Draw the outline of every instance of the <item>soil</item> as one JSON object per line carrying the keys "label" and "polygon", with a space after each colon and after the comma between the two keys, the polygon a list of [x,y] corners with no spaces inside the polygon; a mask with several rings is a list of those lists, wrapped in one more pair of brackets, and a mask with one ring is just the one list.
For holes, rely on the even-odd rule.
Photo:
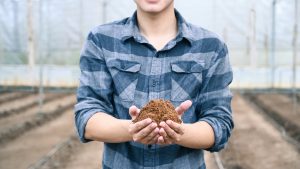
{"label": "soil", "polygon": [[[39,111],[39,107],[37,106],[35,106],[25,111],[20,114],[18,114],[4,118],[0,118],[0,133],[1,133],[17,125],[23,121],[32,119],[37,113]],[[43,106],[43,110],[45,113],[53,111],[59,106],[61,105],[65,105],[70,103],[75,102],[75,96],[71,95],[70,96],[64,97],[59,97],[62,99],[57,99],[50,102],[44,104]],[[29,101],[29,98],[25,100],[27,101],[22,100],[18,100],[20,101],[15,103],[15,107],[17,107],[25,104],[22,102],[31,102],[37,98],[31,98]]]}
{"label": "soil", "polygon": [[0,104],[2,104],[10,102],[14,100],[21,99],[27,97],[31,95],[33,95],[33,93],[25,92],[8,92],[10,93],[1,94],[0,97]]}
{"label": "soil", "polygon": [[148,118],[152,119],[152,120],[158,124],[163,121],[171,120],[175,122],[179,123],[183,122],[178,118],[178,114],[175,109],[171,102],[167,100],[158,99],[156,100],[151,100],[147,105],[142,108],[137,118],[132,121],[135,123],[141,121]]}
{"label": "soil", "polygon": [[[254,169],[258,168],[269,169],[279,169],[283,168],[296,169],[300,167],[300,153],[291,143],[287,141],[280,131],[251,103],[238,94],[235,94],[232,104],[235,127],[226,148],[219,153],[224,167],[228,169]],[[37,127],[0,146],[0,168],[10,169],[11,168],[27,168],[29,165],[34,164],[51,151],[55,147],[74,134],[74,113],[72,109],[68,109],[65,113],[53,120]],[[77,141],[70,152],[65,152],[67,155],[63,158],[53,162],[63,161],[57,168],[70,168],[74,169],[78,168],[101,168],[101,164],[103,147],[103,143],[94,142],[86,144],[82,144]],[[152,100],[141,111],[135,122],[139,121],[148,117],[158,123],[169,119],[174,121],[181,122],[174,107],[169,101],[159,100]],[[260,102],[267,104],[269,108],[273,108],[274,112],[280,112],[286,123],[296,123],[300,113],[287,115],[292,112],[290,108],[290,99],[286,97],[271,95],[260,97]],[[0,119],[0,132],[32,118],[38,110],[38,106],[35,106],[22,113]],[[73,102],[75,102],[75,96],[69,97],[60,98],[59,96],[56,100],[48,102],[43,106],[46,113],[57,108],[57,106]],[[28,97],[3,104],[3,109],[7,106],[14,108],[24,105],[25,102],[29,103],[36,99],[29,95]],[[205,160],[208,169],[217,169],[214,154],[205,151]]]}
{"label": "soil", "polygon": [[95,142],[90,142],[85,144],[79,143],[78,147],[76,151],[72,153],[72,155],[62,167],[65,169],[84,169],[82,168],[95,169],[102,168],[102,159],[103,143],[96,142],[94,141]]}
{"label": "soil", "polygon": [[[5,111],[16,108],[16,107],[20,107],[25,105],[30,104],[34,102],[38,103],[39,95],[37,94],[32,94],[34,95],[29,95],[28,97],[20,99],[13,100],[8,102],[4,104],[1,104],[0,107],[0,112]],[[47,94],[46,97],[54,95],[55,94]]]}
{"label": "soil", "polygon": [[205,151],[204,156],[206,167],[208,169],[219,169],[216,163],[216,161],[213,153],[211,153],[207,151]]}
{"label": "soil", "polygon": [[290,136],[294,139],[300,144],[300,109],[299,105],[294,106],[292,97],[286,96],[288,95],[276,94],[259,94],[251,97],[249,97],[253,99],[252,101],[256,103],[259,107],[285,129],[289,135]]}
{"label": "soil", "polygon": [[260,114],[255,108],[251,107],[249,102],[247,102],[244,98],[237,94],[233,98],[233,114],[235,125],[232,135],[227,146],[221,153],[221,158],[225,168],[244,169],[255,169],[259,168],[268,169],[280,169],[284,168],[295,169],[299,168],[300,164],[300,155],[296,148],[285,140],[278,129],[275,127]]}
{"label": "soil", "polygon": [[9,142],[6,144],[1,146],[0,151],[0,168],[7,169],[27,168],[30,165],[36,162],[44,155],[50,151],[52,147],[59,143],[70,135],[74,134],[73,112],[72,108],[66,112],[61,117],[42,126],[33,130],[27,132],[21,136],[14,140]]}

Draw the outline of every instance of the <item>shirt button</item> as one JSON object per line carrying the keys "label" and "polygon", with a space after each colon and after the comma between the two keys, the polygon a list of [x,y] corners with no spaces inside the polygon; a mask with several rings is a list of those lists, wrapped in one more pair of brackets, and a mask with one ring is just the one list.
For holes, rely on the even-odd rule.
{"label": "shirt button", "polygon": [[152,87],[154,87],[158,85],[159,85],[159,81],[155,80],[153,80],[152,85]]}

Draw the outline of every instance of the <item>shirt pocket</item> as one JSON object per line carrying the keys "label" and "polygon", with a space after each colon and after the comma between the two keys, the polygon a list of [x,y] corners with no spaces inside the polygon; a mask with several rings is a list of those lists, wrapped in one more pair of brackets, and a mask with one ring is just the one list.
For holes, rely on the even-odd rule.
{"label": "shirt pocket", "polygon": [[171,100],[174,101],[182,101],[194,99],[198,94],[200,91],[201,86],[202,82],[202,72],[204,68],[204,61],[197,62],[193,61],[179,61],[171,63]]}
{"label": "shirt pocket", "polygon": [[118,60],[113,60],[107,63],[108,66],[111,72],[114,83],[114,89],[116,93],[120,98],[121,99],[125,101],[132,101],[134,100],[134,96],[136,89],[137,84],[140,70],[141,70],[141,64],[137,62],[124,60],[116,59]]}

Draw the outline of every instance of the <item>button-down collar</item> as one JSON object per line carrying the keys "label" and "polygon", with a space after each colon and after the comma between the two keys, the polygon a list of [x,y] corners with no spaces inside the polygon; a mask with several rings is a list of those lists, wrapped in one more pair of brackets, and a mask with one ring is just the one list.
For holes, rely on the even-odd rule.
{"label": "button-down collar", "polygon": [[[146,40],[141,34],[138,27],[137,20],[137,12],[136,10],[132,16],[133,17],[128,18],[123,31],[123,35],[121,39],[124,43],[127,39],[134,38],[137,42],[142,43],[144,43],[148,42]],[[191,33],[190,27],[189,25],[177,10],[175,8],[175,15],[177,20],[178,32],[176,38],[176,40],[180,40],[183,38],[187,39],[191,44],[194,40],[195,40]]]}

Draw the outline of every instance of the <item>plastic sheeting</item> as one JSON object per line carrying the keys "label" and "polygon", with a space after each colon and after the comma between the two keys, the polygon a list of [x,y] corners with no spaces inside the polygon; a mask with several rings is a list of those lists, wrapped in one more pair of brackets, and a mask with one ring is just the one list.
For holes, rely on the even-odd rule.
{"label": "plastic sheeting", "polygon": [[[249,72],[263,72],[261,77],[268,77],[271,37],[272,0],[191,0],[187,1],[175,0],[175,6],[180,11],[187,21],[215,32],[227,42],[230,52],[231,62],[237,74],[243,73],[245,69]],[[62,66],[69,65],[72,69],[78,65],[79,59],[79,54],[83,43],[89,30],[98,25],[131,16],[135,9],[134,0],[105,0],[32,0],[33,4],[32,13],[35,47],[36,52],[34,60],[36,64],[42,63],[46,65],[51,65]],[[6,70],[5,66],[10,65],[17,69],[18,65],[22,65],[22,71],[28,63],[28,15],[27,6],[28,0],[0,0],[0,64],[3,70]],[[284,69],[290,78],[293,52],[292,49],[295,7],[295,0],[279,0],[276,6],[276,40],[275,65],[277,72]],[[18,73],[14,75],[18,79]],[[252,87],[256,84],[248,84]],[[35,68],[31,70],[39,71]],[[22,72],[17,70],[15,72]],[[279,77],[275,80],[278,81]]]}
{"label": "plastic sheeting", "polygon": [[[126,0],[120,1],[112,0],[108,1],[105,12],[103,0],[91,0],[87,1],[81,0],[33,0],[33,20],[34,34],[36,38],[36,48],[41,52],[37,53],[44,56],[44,62],[50,64],[69,64],[73,65],[78,63],[78,54],[87,33],[93,26],[129,16],[133,13],[135,6],[133,0]],[[272,0],[214,0],[208,1],[200,0],[191,0],[187,1],[175,1],[176,7],[184,16],[189,21],[195,24],[216,32],[227,42],[232,52],[233,65],[251,65],[251,57],[258,57],[254,64],[263,66],[267,64],[267,60],[270,42],[271,30],[271,12]],[[0,0],[0,63],[9,64],[26,64],[27,60],[27,4],[27,0]],[[276,23],[277,37],[276,39],[278,56],[277,64],[290,64],[293,34],[294,12],[294,0],[283,0],[278,2],[276,15],[277,17]],[[286,55],[283,60],[281,55]],[[38,61],[38,55],[35,60]]]}

